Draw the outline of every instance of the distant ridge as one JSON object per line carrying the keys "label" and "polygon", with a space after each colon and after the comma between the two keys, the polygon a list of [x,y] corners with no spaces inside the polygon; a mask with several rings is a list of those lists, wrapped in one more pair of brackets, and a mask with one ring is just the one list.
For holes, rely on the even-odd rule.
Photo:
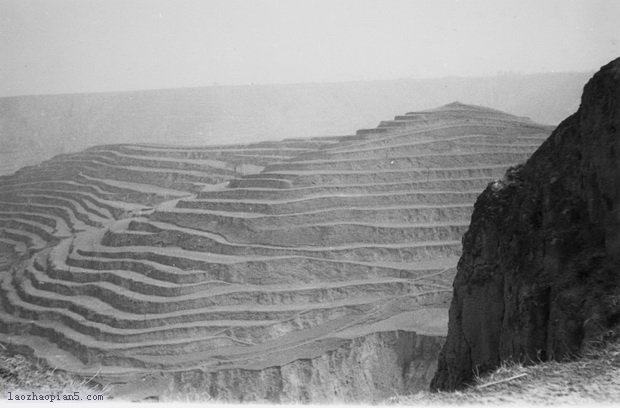
{"label": "distant ridge", "polygon": [[25,165],[34,164],[60,153],[69,153],[102,143],[170,143],[185,145],[248,143],[263,140],[350,134],[355,129],[372,127],[395,112],[402,112],[442,105],[456,100],[468,103],[489,106],[522,116],[527,116],[540,123],[554,124],[577,109],[581,88],[589,76],[586,72],[531,75],[504,75],[486,78],[454,78],[419,80],[410,79],[343,83],[213,87],[106,93],[26,96],[0,98],[0,175],[12,172]]}

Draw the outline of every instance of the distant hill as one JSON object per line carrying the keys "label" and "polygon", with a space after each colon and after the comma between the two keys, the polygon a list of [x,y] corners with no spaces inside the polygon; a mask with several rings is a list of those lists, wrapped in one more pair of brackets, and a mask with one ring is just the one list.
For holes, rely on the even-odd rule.
{"label": "distant hill", "polygon": [[12,172],[27,164],[34,164],[58,154],[73,152],[101,143],[131,143],[217,144],[318,136],[349,134],[358,128],[375,126],[379,121],[396,113],[441,105],[454,101],[489,106],[522,116],[527,116],[540,123],[555,124],[577,109],[581,90],[591,73],[559,73],[531,75],[502,75],[486,78],[453,78],[418,80],[411,79],[338,83],[246,86],[219,86],[196,88],[110,93],[27,96],[0,98],[0,174]]}

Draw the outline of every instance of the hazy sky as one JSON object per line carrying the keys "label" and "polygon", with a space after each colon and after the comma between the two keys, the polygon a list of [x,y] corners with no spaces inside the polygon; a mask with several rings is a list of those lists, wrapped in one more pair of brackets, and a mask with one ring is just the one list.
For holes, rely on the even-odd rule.
{"label": "hazy sky", "polygon": [[143,89],[211,85],[338,81],[411,77],[472,76],[491,75],[501,72],[591,71],[620,55],[620,1],[616,0],[460,0],[260,0],[0,0],[0,96],[10,95]]}

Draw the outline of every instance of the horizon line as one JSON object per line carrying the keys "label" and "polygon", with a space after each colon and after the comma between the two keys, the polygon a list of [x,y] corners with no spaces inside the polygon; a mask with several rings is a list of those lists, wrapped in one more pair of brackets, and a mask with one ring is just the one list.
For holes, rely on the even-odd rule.
{"label": "horizon line", "polygon": [[284,82],[274,82],[230,84],[220,84],[216,82],[209,85],[193,85],[170,87],[109,90],[90,90],[70,92],[32,93],[0,95],[0,99],[31,97],[85,95],[119,94],[149,92],[214,88],[269,87],[282,87],[316,85],[347,84],[377,82],[420,81],[447,80],[460,79],[480,79],[519,76],[562,75],[582,75],[586,74],[590,75],[597,71],[594,69],[591,70],[575,71],[546,71],[526,73],[515,71],[499,71],[494,74],[486,75],[447,75],[435,77],[404,77],[388,79],[361,79],[316,81]]}

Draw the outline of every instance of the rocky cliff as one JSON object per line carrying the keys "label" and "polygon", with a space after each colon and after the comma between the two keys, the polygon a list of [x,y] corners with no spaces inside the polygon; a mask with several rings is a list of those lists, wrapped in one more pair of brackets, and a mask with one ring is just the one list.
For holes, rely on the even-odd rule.
{"label": "rocky cliff", "polygon": [[433,390],[455,390],[467,384],[476,372],[480,373],[498,366],[502,360],[517,360],[528,362],[565,359],[578,354],[584,345],[615,334],[620,322],[620,107],[620,58],[601,68],[585,87],[579,110],[563,122],[525,164],[508,170],[503,180],[491,183],[477,200],[469,229],[463,239],[463,254],[459,262],[450,311],[448,337],[439,358],[438,370],[431,384]]}

